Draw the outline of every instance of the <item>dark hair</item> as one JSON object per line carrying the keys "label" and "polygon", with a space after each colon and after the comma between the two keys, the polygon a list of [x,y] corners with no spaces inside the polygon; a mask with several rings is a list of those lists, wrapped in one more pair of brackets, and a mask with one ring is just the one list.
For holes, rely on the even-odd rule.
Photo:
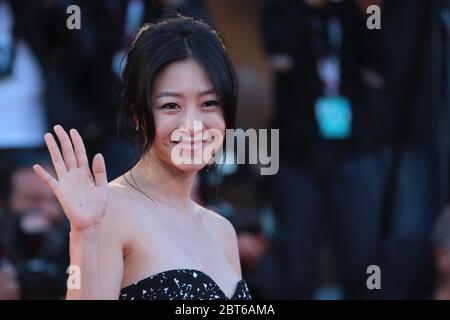
{"label": "dark hair", "polygon": [[[226,53],[225,48],[217,33],[205,23],[189,17],[178,15],[179,16],[156,23],[146,23],[139,31],[128,53],[126,65],[122,77],[123,86],[121,111],[119,120],[121,128],[125,129],[128,136],[137,140],[139,147],[139,155],[132,167],[148,150],[154,141],[155,133],[155,128],[151,105],[151,90],[155,77],[164,67],[173,62],[189,58],[195,59],[204,69],[210,78],[219,97],[219,101],[224,115],[226,128],[234,128],[237,99],[237,82],[234,69]],[[138,126],[136,131],[136,121]]]}

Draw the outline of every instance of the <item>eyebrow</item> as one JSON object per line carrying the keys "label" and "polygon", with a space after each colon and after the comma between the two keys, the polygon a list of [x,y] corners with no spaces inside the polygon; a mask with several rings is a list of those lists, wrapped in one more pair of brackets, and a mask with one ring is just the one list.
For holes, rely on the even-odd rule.
{"label": "eyebrow", "polygon": [[[181,97],[182,95],[181,93],[166,91],[162,91],[164,92],[161,92],[155,96],[155,99],[157,99],[165,97]],[[200,92],[199,96],[202,96],[210,94],[217,94],[217,91],[213,88]]]}

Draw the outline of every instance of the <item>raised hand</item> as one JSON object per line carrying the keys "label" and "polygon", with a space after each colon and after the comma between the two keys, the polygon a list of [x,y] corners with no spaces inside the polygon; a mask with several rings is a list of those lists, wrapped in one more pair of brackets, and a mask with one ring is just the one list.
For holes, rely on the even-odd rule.
{"label": "raised hand", "polygon": [[82,230],[100,224],[105,213],[107,204],[107,188],[108,184],[105,163],[102,154],[96,154],[92,163],[92,173],[90,169],[83,140],[76,129],[70,129],[70,137],[60,125],[56,125],[54,130],[60,142],[61,148],[61,152],[51,132],[44,135],[44,139],[48,148],[57,177],[56,179],[39,165],[34,165],[33,168],[35,172],[44,183],[53,191],[64,211],[70,223],[72,230]]}

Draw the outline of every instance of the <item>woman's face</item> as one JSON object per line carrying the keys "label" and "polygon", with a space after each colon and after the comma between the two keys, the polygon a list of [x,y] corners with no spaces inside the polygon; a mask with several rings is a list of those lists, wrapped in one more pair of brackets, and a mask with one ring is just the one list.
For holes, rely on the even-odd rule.
{"label": "woman's face", "polygon": [[204,167],[212,157],[213,150],[217,150],[222,145],[226,126],[218,97],[208,76],[201,66],[193,58],[171,63],[155,76],[151,99],[155,126],[155,139],[150,152],[166,163],[183,171],[197,171]]}

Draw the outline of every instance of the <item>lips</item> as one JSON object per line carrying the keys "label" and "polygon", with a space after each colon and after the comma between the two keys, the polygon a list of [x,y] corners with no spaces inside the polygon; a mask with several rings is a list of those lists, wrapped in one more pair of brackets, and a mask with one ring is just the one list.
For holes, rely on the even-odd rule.
{"label": "lips", "polygon": [[204,140],[192,140],[191,142],[187,141],[171,141],[171,142],[181,146],[182,149],[193,150],[201,149],[202,148],[204,144],[208,143],[208,141]]}
{"label": "lips", "polygon": [[196,150],[202,148],[203,142],[199,141],[201,142],[190,143],[192,144],[185,143],[181,143],[181,147],[184,149],[192,150]]}

